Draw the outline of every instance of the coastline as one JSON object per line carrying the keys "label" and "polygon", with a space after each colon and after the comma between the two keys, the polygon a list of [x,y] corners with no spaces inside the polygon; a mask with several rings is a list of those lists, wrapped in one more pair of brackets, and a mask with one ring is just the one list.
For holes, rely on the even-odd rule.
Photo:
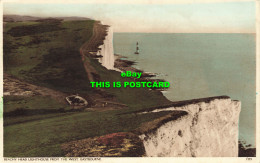
{"label": "coastline", "polygon": [[[127,57],[122,55],[116,54],[115,55],[115,68],[121,71],[127,71],[138,72],[142,72],[142,76],[140,79],[136,79],[134,80],[143,81],[152,81],[150,82],[157,81],[166,81],[162,79],[151,79],[151,77],[156,77],[156,74],[145,72],[136,68],[135,68],[132,66],[138,63],[127,59],[129,58]],[[238,157],[256,157],[256,147],[252,147],[252,145],[250,144],[248,144],[244,141],[238,139]],[[189,103],[195,103],[199,101],[204,101],[208,99],[210,100],[213,98],[217,98],[216,97],[212,97],[200,99],[195,99],[180,101],[173,101],[169,100],[173,103],[167,106],[163,105],[159,107],[150,108],[143,111],[149,112],[155,109],[164,109],[168,108],[172,106],[179,105],[185,105]],[[163,91],[167,91],[167,89],[156,89],[161,92]],[[226,98],[225,96],[221,96],[221,97]],[[140,111],[139,111],[136,113],[140,113]],[[164,94],[163,96],[166,98]]]}
{"label": "coastline", "polygon": [[[126,71],[137,72],[141,72],[142,74],[140,78],[138,79],[133,77],[134,81],[140,81],[140,82],[144,81],[149,82],[165,82],[165,80],[161,79],[152,79],[152,77],[157,77],[157,74],[149,72],[146,72],[139,69],[133,67],[136,63],[136,62],[129,60],[128,59],[128,58],[122,55],[115,54],[115,61],[114,68],[119,71],[122,72]],[[157,90],[161,92],[163,91],[167,91],[169,89],[167,88],[151,88],[149,89],[156,90]]]}

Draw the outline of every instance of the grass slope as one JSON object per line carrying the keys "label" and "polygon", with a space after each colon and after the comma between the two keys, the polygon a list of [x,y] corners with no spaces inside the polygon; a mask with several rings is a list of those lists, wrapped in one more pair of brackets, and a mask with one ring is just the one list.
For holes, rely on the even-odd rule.
{"label": "grass slope", "polygon": [[6,28],[10,30],[4,31],[4,72],[16,76],[16,77],[32,83],[65,92],[72,92],[85,93],[91,91],[88,82],[89,82],[81,61],[81,57],[78,50],[82,44],[92,36],[92,29],[94,21],[78,21],[68,22],[70,21],[63,22],[58,21],[54,22],[40,22],[36,24],[31,22],[25,23],[7,23]]}
{"label": "grass slope", "polygon": [[[70,141],[117,132],[125,132],[134,130],[143,123],[168,114],[167,112],[161,113],[154,113],[143,115],[137,115],[130,112],[153,106],[170,103],[169,101],[158,92],[151,91],[141,88],[137,89],[127,88],[109,88],[105,91],[113,95],[121,102],[128,105],[128,109],[115,110],[100,112],[88,111],[70,112],[68,106],[48,97],[43,96],[23,97],[4,97],[4,157],[18,157],[65,156],[60,146],[63,143]],[[17,78],[34,84],[50,88],[63,92],[71,94],[77,93],[90,96],[96,91],[91,88],[83,65],[79,51],[80,46],[92,37],[92,30],[94,21],[90,20],[82,21],[60,21],[37,22],[18,22],[6,23],[4,30],[4,72],[12,75]],[[119,72],[114,71],[110,71],[101,66],[96,60],[87,57],[87,59],[97,71],[102,81],[132,81],[132,79],[121,78]]]}

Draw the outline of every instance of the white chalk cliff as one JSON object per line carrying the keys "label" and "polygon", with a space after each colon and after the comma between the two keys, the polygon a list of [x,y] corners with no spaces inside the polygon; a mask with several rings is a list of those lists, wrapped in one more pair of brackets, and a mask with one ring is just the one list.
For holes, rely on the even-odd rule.
{"label": "white chalk cliff", "polygon": [[113,40],[113,31],[111,27],[107,27],[107,34],[103,42],[103,45],[99,46],[100,49],[102,49],[97,52],[98,57],[99,56],[103,56],[100,58],[99,57],[99,61],[102,65],[103,66],[107,68],[108,69],[114,69],[114,57]]}
{"label": "white chalk cliff", "polygon": [[[188,114],[181,117],[176,120],[173,120],[165,123],[159,127],[154,131],[140,135],[140,137],[143,141],[147,157],[148,156],[159,156],[168,157],[172,156],[181,157],[238,157],[238,123],[241,106],[240,101],[233,101],[229,98],[225,99],[215,99],[208,102],[201,102],[185,105],[178,107],[174,107],[159,109],[155,109],[154,112],[174,110],[180,110],[188,112]],[[148,112],[143,114],[149,114]]]}

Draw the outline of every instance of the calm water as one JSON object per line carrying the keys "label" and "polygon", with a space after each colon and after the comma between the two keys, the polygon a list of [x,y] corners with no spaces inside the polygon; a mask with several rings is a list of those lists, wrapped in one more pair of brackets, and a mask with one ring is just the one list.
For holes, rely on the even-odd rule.
{"label": "calm water", "polygon": [[[255,143],[255,98],[256,94],[255,89],[255,76],[256,72],[255,51],[255,35],[249,34],[155,34],[133,33],[114,33],[114,49],[116,54],[127,56],[129,60],[137,61],[136,67],[147,72],[157,73],[160,78],[165,79],[171,83],[170,89],[164,93],[167,98],[173,101],[185,100],[213,96],[228,95],[232,99],[242,101],[242,110],[240,116],[239,128],[240,132],[240,139],[244,140],[248,143],[254,145]],[[134,55],[136,41],[139,41],[140,55]]]}

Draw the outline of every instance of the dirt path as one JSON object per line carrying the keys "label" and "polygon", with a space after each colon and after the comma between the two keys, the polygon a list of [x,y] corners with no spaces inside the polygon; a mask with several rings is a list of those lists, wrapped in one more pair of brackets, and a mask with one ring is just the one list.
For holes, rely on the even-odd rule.
{"label": "dirt path", "polygon": [[93,68],[88,60],[86,60],[85,56],[95,56],[94,52],[95,53],[99,50],[98,47],[103,44],[103,40],[105,39],[107,26],[103,25],[99,22],[95,22],[93,28],[93,34],[89,41],[88,41],[82,45],[80,49],[80,53],[82,57],[82,61],[83,61],[86,72],[90,81],[95,81],[93,74],[97,74],[96,70]]}
{"label": "dirt path", "polygon": [[93,28],[93,34],[89,41],[82,45],[82,47],[80,49],[81,53],[85,55],[89,55],[90,53],[88,52],[97,52],[99,50],[98,47],[103,44],[103,39],[104,41],[106,34],[107,36],[107,32],[106,31],[108,26],[100,24],[100,22],[95,22]]}
{"label": "dirt path", "polygon": [[[99,49],[98,47],[103,44],[103,42],[107,34],[107,27],[109,26],[103,25],[98,21],[94,23],[93,30],[93,34],[89,41],[83,44],[80,49],[80,55],[81,53],[83,63],[87,74],[90,81],[95,81],[97,77],[98,76],[99,76],[95,69],[91,65],[91,64],[88,59],[85,58],[86,56],[91,57],[95,57],[96,53]],[[108,110],[121,109],[122,107],[126,107],[126,105],[120,103],[113,97],[112,97],[103,90],[98,88],[96,88],[96,94],[93,94],[91,97],[93,100],[94,105],[92,109],[101,111]]]}

